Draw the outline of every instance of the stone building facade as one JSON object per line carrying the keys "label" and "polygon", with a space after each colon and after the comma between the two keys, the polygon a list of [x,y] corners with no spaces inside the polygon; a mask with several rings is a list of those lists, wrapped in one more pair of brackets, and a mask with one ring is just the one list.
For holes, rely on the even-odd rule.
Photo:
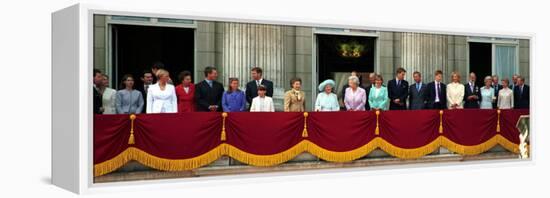
{"label": "stone building facade", "polygon": [[302,88],[309,99],[306,105],[308,110],[311,110],[317,94],[316,88],[320,80],[317,75],[316,35],[327,33],[339,35],[370,36],[376,38],[375,64],[374,72],[381,74],[386,82],[394,77],[394,70],[398,67],[403,67],[408,71],[407,80],[412,81],[412,71],[419,71],[423,73],[425,83],[431,81],[433,77],[433,71],[439,69],[444,72],[444,81],[448,82],[451,72],[456,71],[463,76],[462,81],[466,82],[466,76],[469,71],[468,56],[468,42],[504,43],[516,47],[517,51],[517,73],[525,77],[529,84],[530,53],[529,40],[523,39],[500,40],[496,38],[485,38],[456,35],[414,33],[406,32],[372,31],[276,25],[205,21],[164,21],[153,18],[129,18],[115,19],[111,16],[98,15],[94,17],[94,66],[99,69],[109,74],[113,69],[109,31],[110,25],[122,23],[126,24],[161,26],[175,26],[185,28],[193,28],[195,32],[195,43],[194,78],[196,82],[203,79],[203,71],[206,66],[216,66],[220,72],[219,81],[226,85],[228,77],[239,77],[242,87],[250,78],[250,67],[259,66],[264,68],[264,78],[274,81],[275,87],[274,99],[278,110],[282,109],[282,96],[285,90],[290,89],[289,80],[294,77],[300,77],[303,82]]}

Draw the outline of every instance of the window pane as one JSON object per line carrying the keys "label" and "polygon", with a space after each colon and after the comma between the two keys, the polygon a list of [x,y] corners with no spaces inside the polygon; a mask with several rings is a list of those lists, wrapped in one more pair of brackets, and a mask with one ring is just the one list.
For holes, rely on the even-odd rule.
{"label": "window pane", "polygon": [[506,78],[507,78],[511,79],[512,75],[517,72],[516,68],[517,68],[516,46],[512,46],[496,45],[495,48],[495,63],[496,73],[501,79]]}

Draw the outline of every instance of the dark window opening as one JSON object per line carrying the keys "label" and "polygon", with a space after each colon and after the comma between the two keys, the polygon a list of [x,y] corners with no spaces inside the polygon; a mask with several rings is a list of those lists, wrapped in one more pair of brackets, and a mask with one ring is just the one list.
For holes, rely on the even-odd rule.
{"label": "dark window opening", "polygon": [[484,85],[484,78],[487,76],[492,75],[492,43],[483,43],[469,42],[469,66],[470,72],[474,72],[477,76],[476,83],[479,87]]}
{"label": "dark window opening", "polygon": [[356,71],[360,73],[369,73],[374,72],[375,56],[375,37],[355,36],[329,35],[317,34],[317,43],[318,77],[319,83],[326,79],[334,79],[335,73]]}
{"label": "dark window opening", "polygon": [[112,25],[112,44],[113,78],[113,87],[120,88],[120,79],[126,74],[131,74],[135,77],[136,87],[142,84],[140,78],[144,70],[151,70],[152,63],[159,61],[165,65],[165,69],[170,72],[170,76],[175,84],[179,84],[177,77],[180,72],[186,70],[194,73],[194,30],[187,28],[163,27],[129,25]]}

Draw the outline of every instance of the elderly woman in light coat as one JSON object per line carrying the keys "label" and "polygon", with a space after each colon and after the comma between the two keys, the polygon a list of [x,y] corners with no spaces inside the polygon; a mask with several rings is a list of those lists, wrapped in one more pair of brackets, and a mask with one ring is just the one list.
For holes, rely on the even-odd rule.
{"label": "elderly woman in light coat", "polygon": [[350,76],[348,79],[349,88],[346,88],[346,92],[344,98],[344,103],[348,111],[364,111],[365,109],[366,100],[367,96],[366,97],[366,92],[363,88],[359,87],[359,78],[355,76]]}
{"label": "elderly woman in light coat", "polygon": [[332,79],[327,79],[320,84],[318,88],[320,92],[317,96],[315,104],[315,111],[339,111],[340,107],[338,101],[337,95],[333,93],[333,88],[335,87],[335,83]]}
{"label": "elderly woman in light coat", "polygon": [[494,89],[495,88],[491,87],[492,83],[492,78],[491,76],[487,76],[484,80],[485,86],[481,87],[480,90],[481,96],[480,109],[492,109],[493,107],[492,103],[494,102],[496,98],[494,93],[495,93]]}

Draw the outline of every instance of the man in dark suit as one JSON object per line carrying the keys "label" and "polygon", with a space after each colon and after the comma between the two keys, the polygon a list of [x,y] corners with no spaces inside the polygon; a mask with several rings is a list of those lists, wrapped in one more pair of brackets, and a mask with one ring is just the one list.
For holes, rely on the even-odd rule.
{"label": "man in dark suit", "polygon": [[390,110],[406,110],[407,106],[406,105],[406,101],[408,97],[408,92],[409,86],[408,82],[404,79],[406,73],[405,69],[404,69],[400,67],[396,71],[396,78],[389,81],[387,86],[388,88],[388,96],[390,100]]}
{"label": "man in dark suit", "polygon": [[103,110],[102,103],[102,97],[98,90],[98,86],[102,83],[103,79],[103,76],[100,70],[94,68],[93,73],[93,113],[96,114],[102,114]]}
{"label": "man in dark suit", "polygon": [[414,110],[416,110],[425,109],[427,100],[427,85],[422,82],[421,73],[417,71],[416,70],[413,74],[413,78],[415,82],[409,87],[409,109]]}
{"label": "man in dark suit", "polygon": [[481,99],[481,94],[479,88],[475,83],[476,83],[476,74],[472,71],[469,75],[469,79],[468,83],[464,84],[465,89],[464,100],[465,101],[464,106],[465,109],[478,109],[480,108],[479,103],[480,97]]}
{"label": "man in dark suit", "polygon": [[195,85],[195,100],[197,104],[197,110],[200,111],[206,112],[210,111],[213,112],[217,111],[221,112],[222,108],[221,103],[224,90],[223,85],[216,81],[218,76],[216,68],[208,66],[210,67],[206,67],[204,71],[205,79]]}
{"label": "man in dark suit", "polygon": [[435,73],[434,81],[429,83],[427,86],[428,92],[427,90],[428,96],[428,108],[433,109],[445,109],[447,104],[446,97],[446,86],[445,84],[441,82],[442,78],[442,71],[438,69]]}
{"label": "man in dark suit", "polygon": [[137,86],[136,85],[136,90],[140,91],[143,98],[144,103],[144,107],[143,108],[142,113],[146,113],[147,99],[147,93],[149,86],[151,86],[153,83],[153,78],[154,80],[153,74],[151,71],[147,70],[145,70],[142,74],[141,80],[142,82],[143,83]]}
{"label": "man in dark suit", "polygon": [[518,76],[517,80],[517,84],[514,89],[514,108],[517,109],[528,109],[529,107],[529,103],[530,95],[529,86],[525,84],[524,79],[524,77],[520,76]]}
{"label": "man in dark suit", "polygon": [[253,104],[252,103],[252,99],[258,96],[257,90],[258,90],[259,85],[263,85],[266,89],[266,95],[270,97],[273,97],[273,84],[270,80],[263,79],[263,72],[261,68],[259,67],[255,67],[251,69],[251,75],[253,80],[247,83],[246,86],[245,95],[246,93],[246,99],[249,105]]}
{"label": "man in dark suit", "polygon": [[516,89],[515,88],[517,84],[517,79],[519,76],[519,74],[514,74],[512,77],[512,83],[510,85],[510,89],[511,87],[512,91]]}
{"label": "man in dark suit", "polygon": [[498,95],[499,91],[503,88],[501,84],[499,84],[499,80],[498,75],[493,75],[492,78],[492,86],[490,86],[494,89],[494,93],[495,99],[493,103],[492,102],[493,108],[494,109],[498,108],[497,107]]}

